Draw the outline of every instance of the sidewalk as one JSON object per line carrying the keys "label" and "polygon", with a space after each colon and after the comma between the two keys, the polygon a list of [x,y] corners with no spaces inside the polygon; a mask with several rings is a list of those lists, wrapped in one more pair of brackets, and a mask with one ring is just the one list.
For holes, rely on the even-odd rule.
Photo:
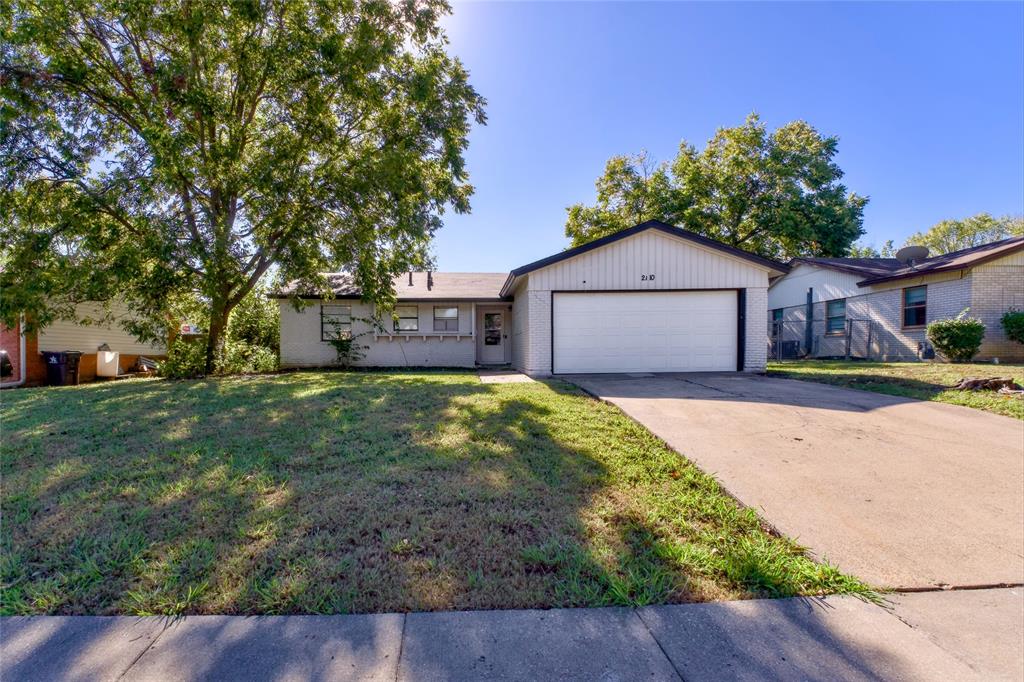
{"label": "sidewalk", "polygon": [[769,679],[921,680],[1024,679],[1024,589],[1014,588],[892,595],[889,610],[849,597],[730,602],[641,608],[569,609],[542,611],[493,611],[367,615],[251,617],[195,616],[179,619],[119,617],[11,617],[0,620],[0,679],[7,680],[283,680],[457,680],[492,679],[666,680]]}

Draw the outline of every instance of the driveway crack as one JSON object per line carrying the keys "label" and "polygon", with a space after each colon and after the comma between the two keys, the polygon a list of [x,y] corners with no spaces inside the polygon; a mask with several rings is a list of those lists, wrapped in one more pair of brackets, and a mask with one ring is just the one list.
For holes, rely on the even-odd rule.
{"label": "driveway crack", "polygon": [[169,628],[171,623],[168,620],[154,637],[150,644],[143,649],[126,667],[117,678],[117,680],[123,680],[130,671],[139,660],[150,651],[165,631]]}

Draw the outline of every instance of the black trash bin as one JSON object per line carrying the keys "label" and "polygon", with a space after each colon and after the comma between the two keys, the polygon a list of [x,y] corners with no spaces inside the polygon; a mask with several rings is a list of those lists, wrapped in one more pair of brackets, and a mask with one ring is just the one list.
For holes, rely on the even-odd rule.
{"label": "black trash bin", "polygon": [[80,360],[83,354],[81,351],[64,351],[66,362],[66,385],[79,385],[79,374]]}
{"label": "black trash bin", "polygon": [[75,385],[79,383],[79,366],[82,353],[77,351],[41,351],[47,370],[47,385],[54,386]]}

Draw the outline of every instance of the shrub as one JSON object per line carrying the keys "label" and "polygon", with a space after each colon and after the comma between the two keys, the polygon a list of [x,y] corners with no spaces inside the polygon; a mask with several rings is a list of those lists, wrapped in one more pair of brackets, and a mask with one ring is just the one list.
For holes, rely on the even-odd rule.
{"label": "shrub", "polygon": [[159,364],[157,372],[160,376],[177,379],[196,378],[205,375],[205,340],[184,340],[178,339],[169,348],[166,360]]}
{"label": "shrub", "polygon": [[273,371],[277,369],[278,359],[276,352],[270,348],[241,341],[228,340],[225,345],[224,356],[218,365],[217,372],[223,374],[256,373]]}
{"label": "shrub", "polygon": [[1009,339],[1024,344],[1024,311],[1020,311],[1012,309],[1004,314],[1001,318],[1001,323]]}
{"label": "shrub", "polygon": [[938,320],[929,324],[927,328],[927,337],[935,347],[944,357],[953,362],[966,362],[971,360],[979,351],[985,332],[985,326],[979,319],[967,317],[967,308],[954,319]]}

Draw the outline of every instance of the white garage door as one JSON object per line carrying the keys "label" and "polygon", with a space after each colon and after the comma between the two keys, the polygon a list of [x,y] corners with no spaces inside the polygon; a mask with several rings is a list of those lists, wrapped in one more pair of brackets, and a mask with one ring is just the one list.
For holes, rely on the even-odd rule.
{"label": "white garage door", "polygon": [[553,295],[553,365],[555,373],[734,371],[737,367],[737,292],[723,291],[590,293],[557,293]]}

